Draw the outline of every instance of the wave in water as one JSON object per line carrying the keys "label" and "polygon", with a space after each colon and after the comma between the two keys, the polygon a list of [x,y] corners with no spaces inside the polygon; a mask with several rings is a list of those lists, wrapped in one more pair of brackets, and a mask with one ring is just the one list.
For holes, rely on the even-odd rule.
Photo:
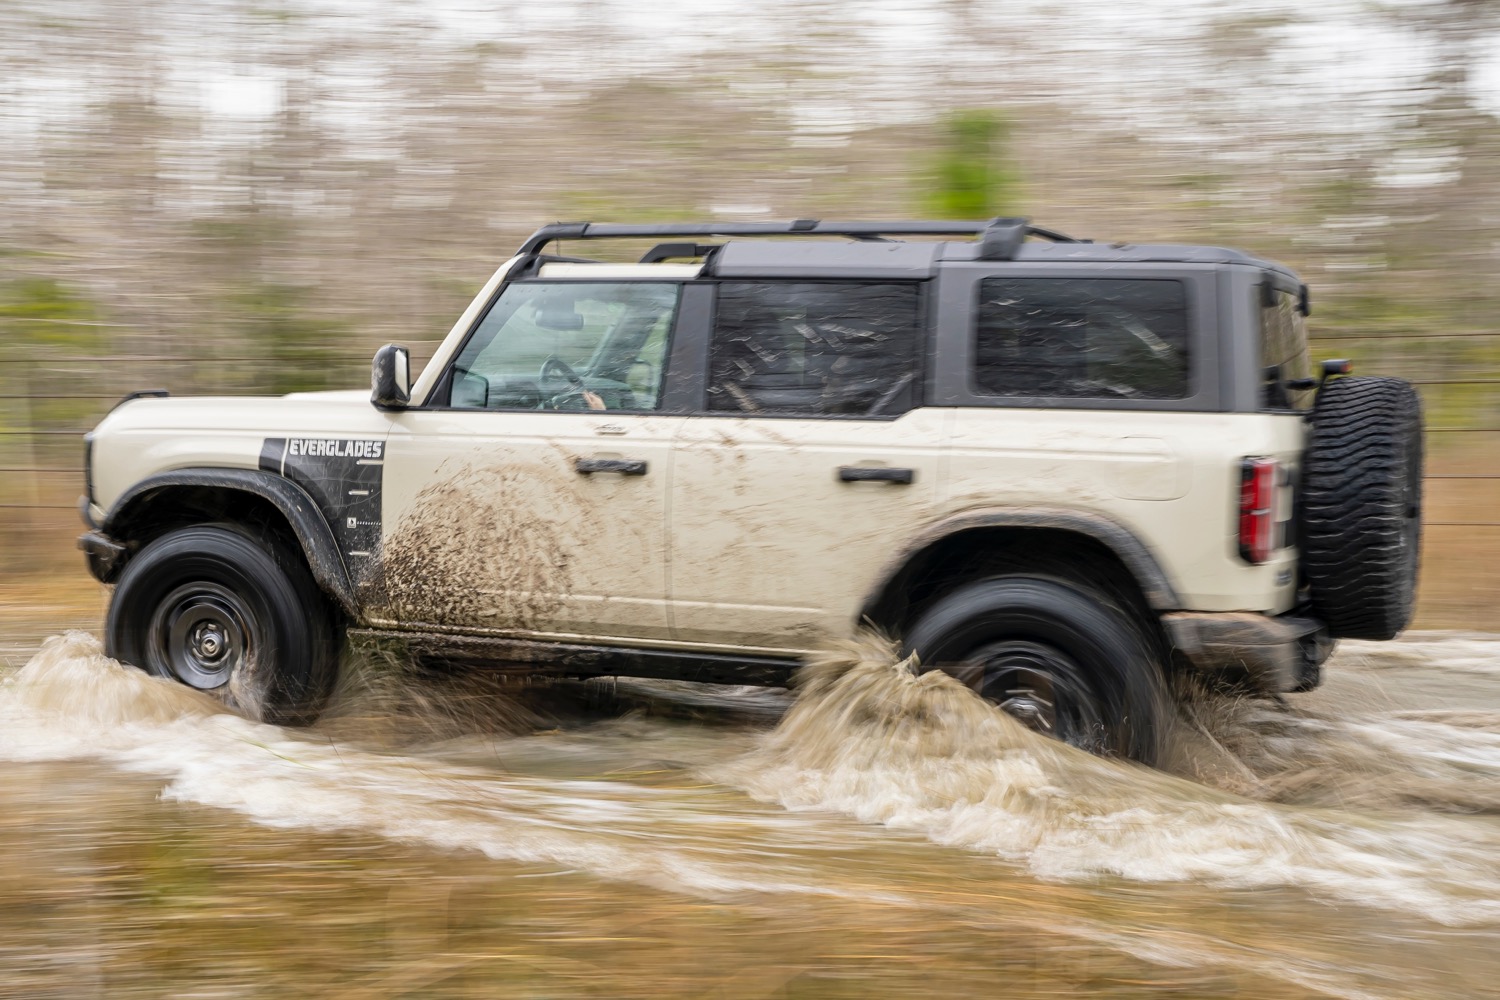
{"label": "wave in water", "polygon": [[[1363,905],[1408,910],[1452,926],[1500,922],[1500,828],[1493,816],[1463,817],[1427,812],[1369,812],[1261,801],[1159,771],[1091,756],[1034,734],[941,672],[916,676],[880,642],[863,641],[829,653],[805,668],[797,702],[759,748],[711,776],[792,810],[834,810],[867,822],[920,833],[936,843],[997,855],[1049,879],[1089,879],[1107,875],[1147,881],[1196,881],[1231,887],[1292,886]],[[1420,765],[1438,778],[1429,784],[1458,783],[1483,801],[1500,781],[1500,736],[1494,731],[1419,718],[1348,724],[1326,739],[1331,723],[1298,719],[1281,747],[1258,761],[1266,776],[1238,760],[1243,782],[1272,797],[1296,782],[1276,780],[1298,770],[1296,747],[1324,746],[1323,759],[1304,768],[1347,769],[1329,781],[1347,783],[1350,760],[1363,758],[1372,775]],[[1179,741],[1179,764],[1195,735],[1204,735],[1228,758],[1234,753],[1210,730],[1185,726]]]}

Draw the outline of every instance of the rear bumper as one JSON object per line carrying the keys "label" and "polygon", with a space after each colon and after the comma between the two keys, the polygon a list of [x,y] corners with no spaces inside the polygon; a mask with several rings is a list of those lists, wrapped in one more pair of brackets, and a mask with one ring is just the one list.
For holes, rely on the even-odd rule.
{"label": "rear bumper", "polygon": [[1307,691],[1317,686],[1321,679],[1321,667],[1336,645],[1322,621],[1294,615],[1274,616],[1246,612],[1226,613],[1170,612],[1161,617],[1174,650],[1195,669],[1208,673],[1245,674],[1254,686],[1265,692]]}

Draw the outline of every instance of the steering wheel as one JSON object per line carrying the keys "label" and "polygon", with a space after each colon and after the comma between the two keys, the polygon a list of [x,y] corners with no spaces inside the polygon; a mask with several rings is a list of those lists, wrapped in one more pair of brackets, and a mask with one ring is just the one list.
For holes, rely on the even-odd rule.
{"label": "steering wheel", "polygon": [[[568,403],[581,401],[587,387],[583,380],[573,368],[555,355],[549,355],[541,365],[538,378],[539,386],[544,400],[542,408],[557,410],[561,409],[582,408],[567,405]],[[567,388],[553,392],[559,381],[565,383]]]}
{"label": "steering wheel", "polygon": [[555,355],[549,355],[541,365],[538,378],[544,384],[555,380],[554,371],[560,373],[561,378],[569,384],[574,391],[581,392],[585,390],[586,386],[583,380],[572,367]]}

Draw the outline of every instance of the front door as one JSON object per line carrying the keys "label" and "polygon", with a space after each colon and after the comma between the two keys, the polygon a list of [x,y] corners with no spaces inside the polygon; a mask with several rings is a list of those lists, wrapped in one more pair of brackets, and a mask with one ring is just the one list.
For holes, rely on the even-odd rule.
{"label": "front door", "polygon": [[687,418],[677,439],[672,490],[671,585],[674,634],[681,641],[799,651],[852,630],[863,599],[900,544],[937,513],[943,441],[950,411],[922,408],[922,284],[910,282],[827,281],[719,282],[710,350],[706,415]]}
{"label": "front door", "polygon": [[684,418],[658,413],[667,347],[681,289],[676,282],[529,280],[507,284],[457,356],[426,407],[396,414],[386,449],[382,567],[375,584],[374,614],[392,624],[486,633],[529,633],[603,639],[668,639],[666,564],[666,503],[672,440]]}

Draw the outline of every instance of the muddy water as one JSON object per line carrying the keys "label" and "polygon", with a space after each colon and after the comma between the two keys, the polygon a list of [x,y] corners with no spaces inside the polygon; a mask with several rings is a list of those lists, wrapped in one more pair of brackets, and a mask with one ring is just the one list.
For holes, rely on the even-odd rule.
{"label": "muddy water", "polygon": [[1326,689],[1283,705],[1196,693],[1186,700],[1166,772],[1095,759],[1038,739],[940,675],[912,676],[874,643],[829,653],[796,695],[644,683],[516,686],[488,676],[428,677],[371,656],[354,663],[326,721],[301,732],[247,723],[205,697],[113,664],[84,632],[54,637],[0,684],[0,996],[705,996],[828,997],[890,995],[1500,997],[1500,637],[1432,633],[1394,644],[1348,644],[1331,666]]}

